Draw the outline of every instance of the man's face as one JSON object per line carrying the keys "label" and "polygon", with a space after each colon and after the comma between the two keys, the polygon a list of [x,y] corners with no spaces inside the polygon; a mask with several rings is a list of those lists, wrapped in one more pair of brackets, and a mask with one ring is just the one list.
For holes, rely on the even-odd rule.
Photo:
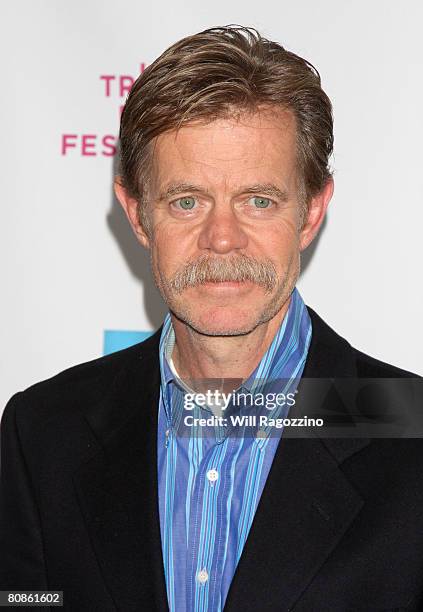
{"label": "man's face", "polygon": [[181,320],[200,333],[210,335],[235,335],[247,333],[276,316],[286,304],[299,275],[299,256],[301,247],[300,210],[296,161],[296,120],[288,110],[267,111],[243,115],[237,119],[221,119],[208,123],[197,123],[160,135],[155,143],[147,208],[151,229],[148,240],[155,280],[171,311]]}

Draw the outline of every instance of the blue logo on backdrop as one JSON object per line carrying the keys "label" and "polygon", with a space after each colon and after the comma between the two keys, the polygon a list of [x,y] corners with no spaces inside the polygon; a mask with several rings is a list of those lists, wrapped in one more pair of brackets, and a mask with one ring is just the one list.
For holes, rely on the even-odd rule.
{"label": "blue logo on backdrop", "polygon": [[104,339],[103,354],[106,355],[120,350],[129,347],[146,339],[155,332],[149,331],[137,331],[115,330],[104,330]]}

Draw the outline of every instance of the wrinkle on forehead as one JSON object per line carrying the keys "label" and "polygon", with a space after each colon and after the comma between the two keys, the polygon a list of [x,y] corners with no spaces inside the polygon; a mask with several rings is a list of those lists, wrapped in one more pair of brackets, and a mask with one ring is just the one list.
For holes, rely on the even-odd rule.
{"label": "wrinkle on forehead", "polygon": [[201,121],[190,123],[176,130],[159,135],[154,147],[153,172],[157,188],[165,180],[172,169],[178,167],[179,173],[186,171],[189,175],[194,169],[216,177],[216,172],[225,182],[235,174],[252,171],[260,173],[260,169],[266,169],[277,161],[284,164],[286,172],[290,175],[295,164],[296,138],[296,122],[292,111],[276,108],[266,109],[255,112],[247,112],[236,117],[217,119],[209,122]]}

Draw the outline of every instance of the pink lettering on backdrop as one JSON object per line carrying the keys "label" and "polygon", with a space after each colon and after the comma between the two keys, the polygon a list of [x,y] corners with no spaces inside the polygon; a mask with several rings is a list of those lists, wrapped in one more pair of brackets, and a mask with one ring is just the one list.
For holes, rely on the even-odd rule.
{"label": "pink lettering on backdrop", "polygon": [[105,156],[109,156],[111,157],[115,155],[117,150],[115,145],[116,141],[116,137],[112,135],[108,135],[103,137],[102,142],[104,148],[102,151],[102,155]]}
{"label": "pink lettering on backdrop", "polygon": [[82,137],[82,155],[85,156],[95,156],[96,154],[95,150],[96,144],[96,140],[97,136],[92,134],[84,134]]}
{"label": "pink lettering on backdrop", "polygon": [[[84,157],[92,157],[99,156],[112,157],[116,154],[117,148],[117,136],[110,134],[103,135],[94,133],[84,134],[67,133],[61,135],[61,155],[66,156],[72,154]],[[115,75],[111,74],[103,74],[99,76],[104,96],[108,98],[114,97],[119,99],[118,111],[120,115],[124,107],[124,102],[123,98],[127,97],[137,77],[126,74]],[[139,68],[139,73],[142,74],[146,68],[146,64],[142,62]]]}
{"label": "pink lettering on backdrop", "polygon": [[62,155],[66,155],[68,147],[69,148],[75,148],[76,146],[74,140],[78,138],[79,137],[75,134],[63,134],[62,137],[62,142],[61,153]]}
{"label": "pink lettering on backdrop", "polygon": [[134,81],[133,77],[126,75],[121,75],[120,78],[120,89],[119,93],[120,97],[122,97],[129,92],[133,85]]}
{"label": "pink lettering on backdrop", "polygon": [[111,93],[111,81],[113,81],[116,77],[113,75],[101,75],[99,80],[104,80],[105,82],[105,93],[106,97],[110,97]]}
{"label": "pink lettering on backdrop", "polygon": [[94,134],[84,134],[80,135],[72,134],[67,134],[62,136],[62,155],[65,156],[68,154],[68,149],[75,149],[77,154],[84,157],[95,157],[97,156],[112,157],[116,154],[117,148],[116,144],[117,140],[117,136],[110,134],[102,136]]}

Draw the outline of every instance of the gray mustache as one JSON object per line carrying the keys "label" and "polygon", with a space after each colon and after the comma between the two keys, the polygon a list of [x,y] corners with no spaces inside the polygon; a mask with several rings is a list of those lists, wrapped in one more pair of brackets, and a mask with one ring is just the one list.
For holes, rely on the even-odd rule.
{"label": "gray mustache", "polygon": [[201,257],[197,260],[187,264],[173,276],[169,282],[169,286],[175,293],[180,293],[187,288],[203,284],[207,282],[242,281],[250,281],[264,287],[266,291],[270,293],[276,286],[278,278],[275,266],[270,260],[258,261],[251,257],[243,254],[226,258],[221,258]]}

